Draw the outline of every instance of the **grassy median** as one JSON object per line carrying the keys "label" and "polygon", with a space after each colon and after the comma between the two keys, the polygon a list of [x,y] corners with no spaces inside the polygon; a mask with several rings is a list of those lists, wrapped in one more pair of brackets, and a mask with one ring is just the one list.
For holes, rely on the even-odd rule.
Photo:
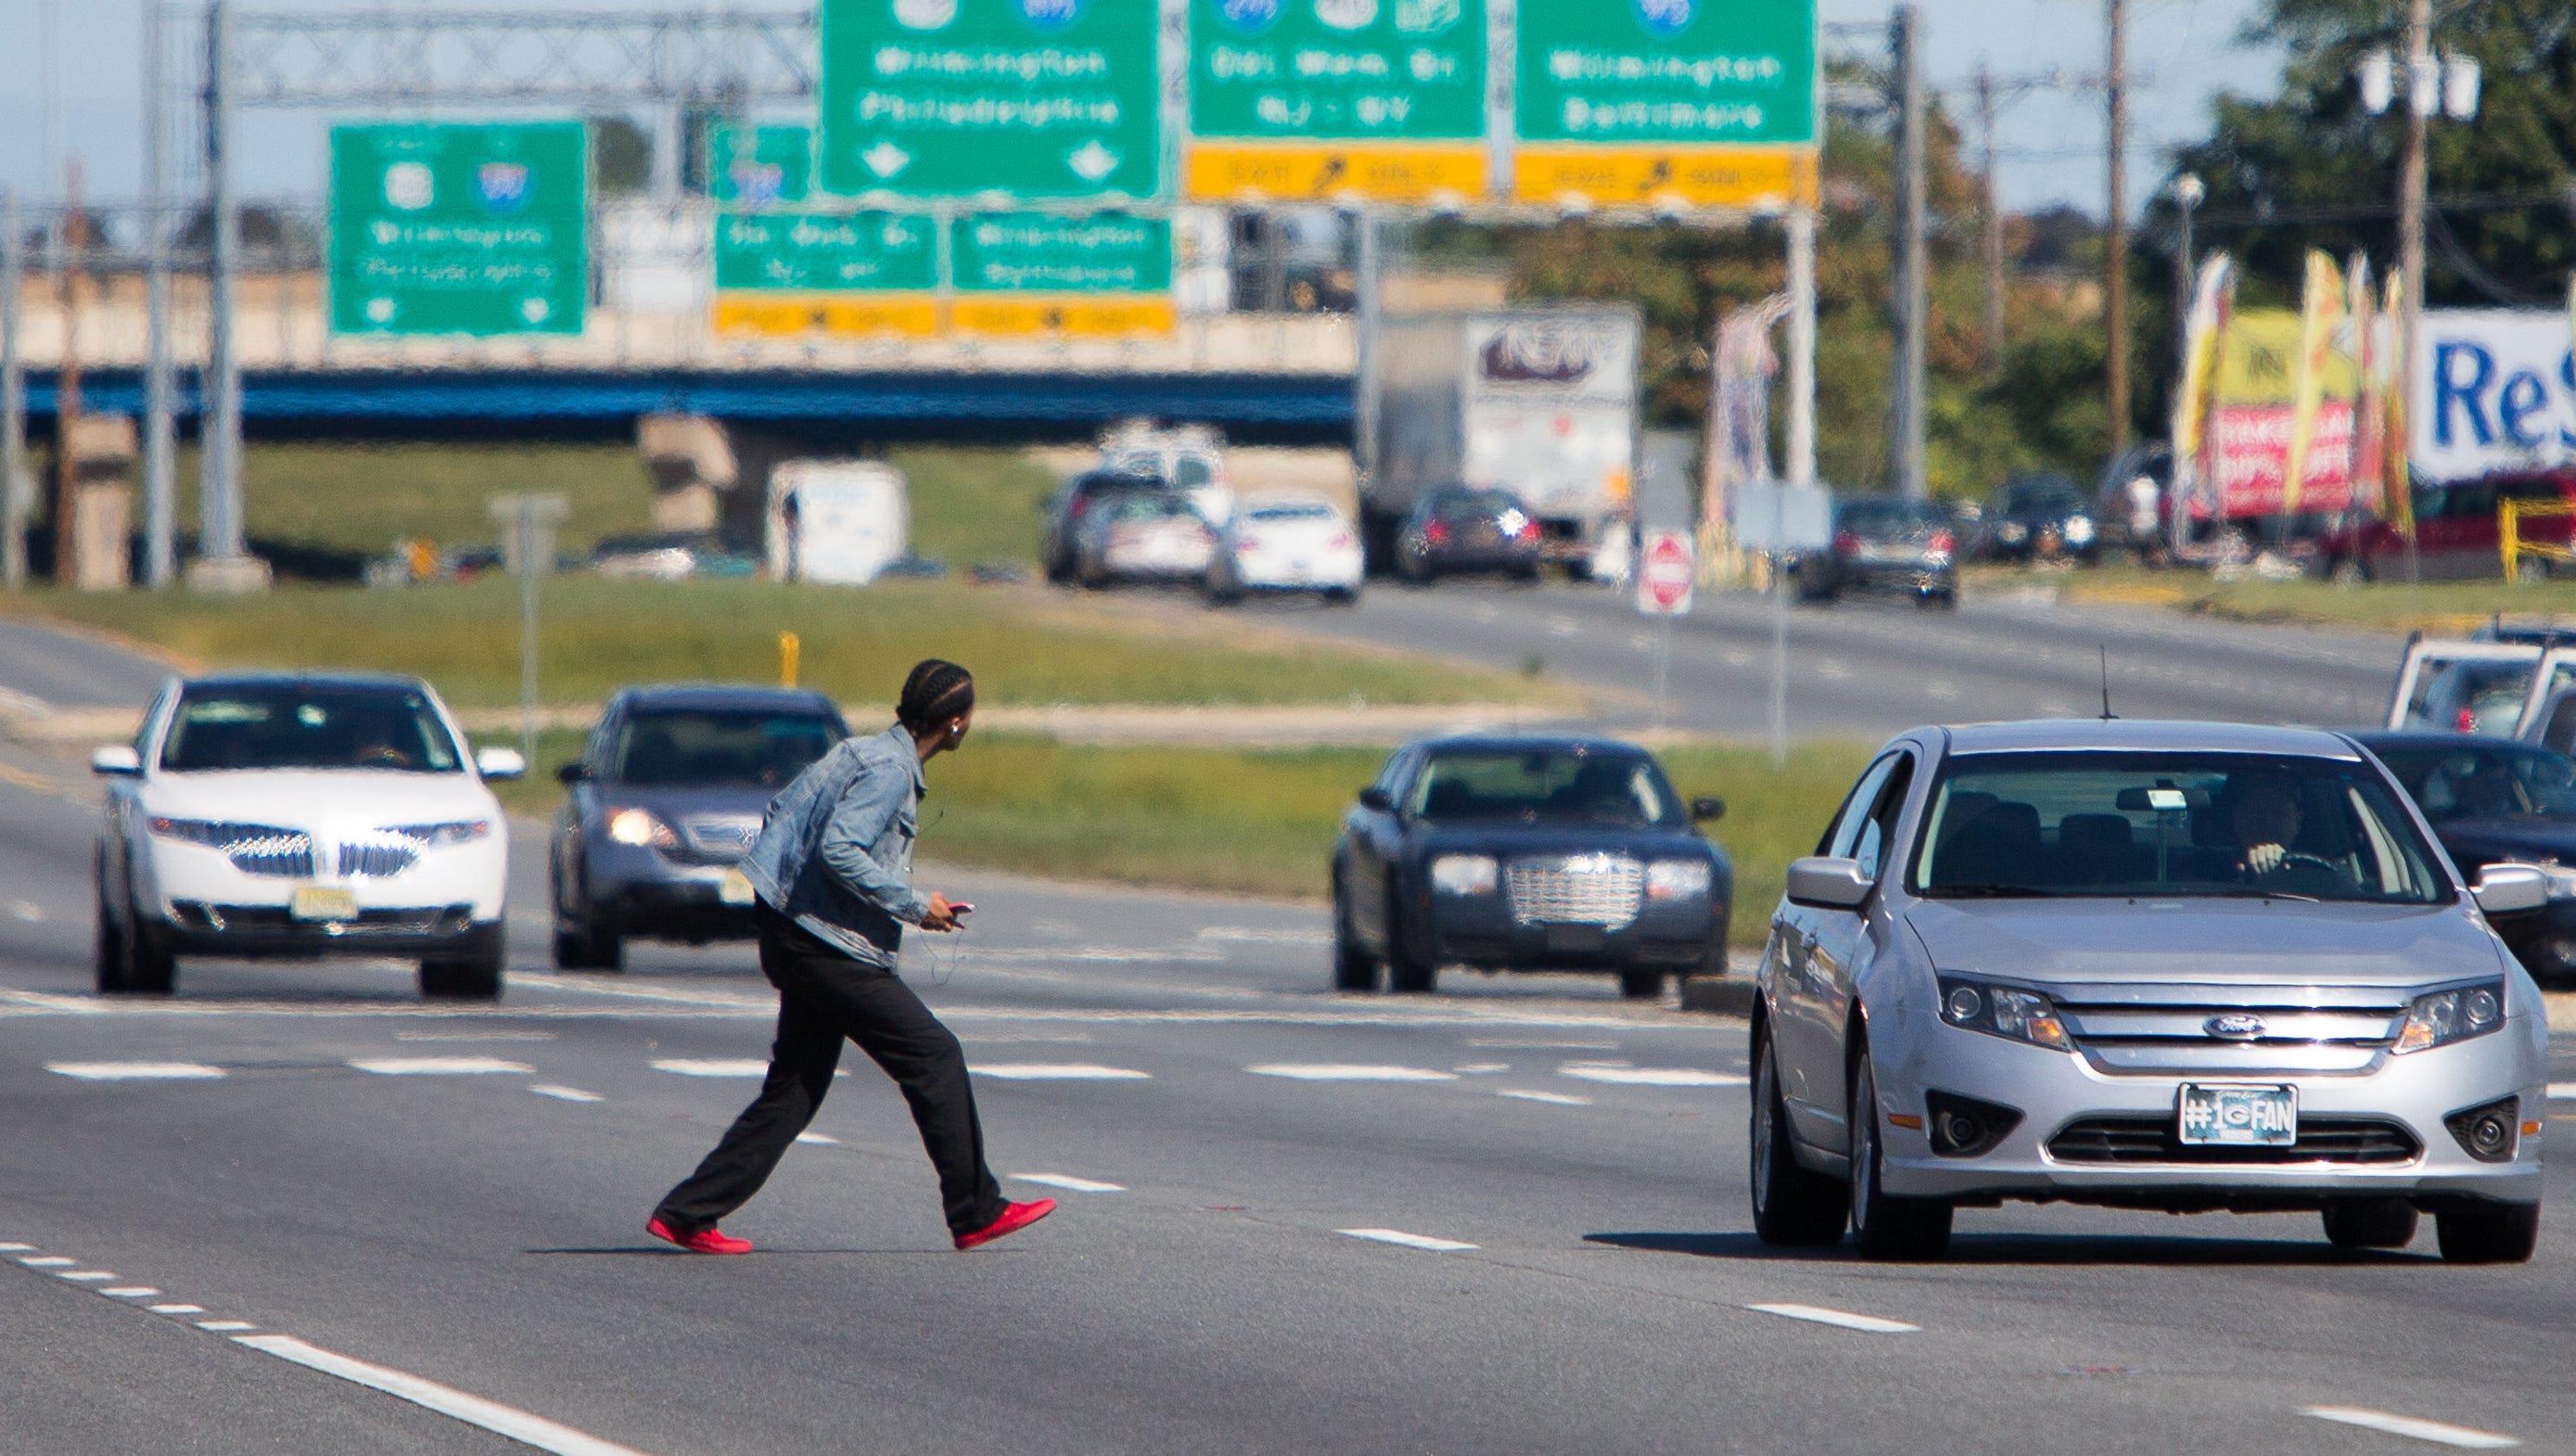
{"label": "grassy median", "polygon": [[[970,587],[954,581],[891,581],[860,590],[743,581],[636,582],[575,575],[548,580],[541,595],[541,700],[561,704],[596,703],[623,684],[659,681],[777,681],[781,632],[799,634],[804,682],[846,702],[890,701],[911,664],[926,656],[948,657],[974,669],[985,701],[1017,705],[1085,704],[1222,705],[1514,703],[1557,709],[1579,700],[1561,688],[1394,651],[1329,644],[1213,614],[1148,612],[1127,598],[1075,598],[1026,587]],[[520,696],[519,598],[515,582],[498,579],[395,589],[286,587],[258,596],[212,600],[176,594],[34,592],[0,598],[0,607],[102,628],[192,662],[212,666],[376,668],[422,675],[458,706],[515,704]]]}
{"label": "grassy median", "polygon": [[[1341,818],[1386,754],[1367,749],[1261,750],[1073,746],[1024,736],[979,735],[963,750],[931,765],[931,795],[923,805],[921,853],[928,860],[1050,876],[1319,901],[1328,893],[1328,859]],[[1683,794],[1727,798],[1730,813],[1710,831],[1732,858],[1737,879],[1734,939],[1758,945],[1789,860],[1807,852],[1871,750],[1860,743],[1824,742],[1799,747],[1780,771],[1759,748],[1689,747],[1664,753],[1662,759]],[[550,813],[561,798],[552,770],[578,752],[579,735],[552,732],[540,743],[539,774],[508,788],[507,801],[521,813]]]}
{"label": "grassy median", "polygon": [[2462,635],[2496,615],[2552,615],[2576,621],[2576,579],[2523,584],[2492,580],[2413,584],[2389,581],[2349,585],[2308,578],[2285,581],[2246,579],[2222,582],[2201,571],[2150,571],[2126,564],[2051,573],[1979,568],[1971,573],[1966,588],[1971,594],[2040,587],[2057,591],[2065,602],[2160,607],[2232,621],[2325,626],[2396,633],[2420,631],[2433,635]]}

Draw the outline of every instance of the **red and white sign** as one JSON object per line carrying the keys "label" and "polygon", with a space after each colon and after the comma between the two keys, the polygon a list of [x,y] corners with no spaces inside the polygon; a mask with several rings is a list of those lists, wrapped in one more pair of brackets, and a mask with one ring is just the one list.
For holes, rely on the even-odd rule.
{"label": "red and white sign", "polygon": [[1694,543],[1690,534],[1672,531],[1650,531],[1645,533],[1641,558],[1636,577],[1638,611],[1649,614],[1678,615],[1690,612],[1695,579]]}

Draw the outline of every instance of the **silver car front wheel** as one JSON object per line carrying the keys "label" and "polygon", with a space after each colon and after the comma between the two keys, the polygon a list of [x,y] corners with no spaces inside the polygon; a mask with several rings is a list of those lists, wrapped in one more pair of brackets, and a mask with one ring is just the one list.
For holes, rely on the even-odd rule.
{"label": "silver car front wheel", "polygon": [[1947,1201],[1893,1196],[1883,1191],[1880,1119],[1874,1073],[1865,1044],[1855,1052],[1849,1100],[1851,1221],[1855,1247],[1865,1258],[1904,1261],[1934,1261],[1946,1256],[1954,1211]]}

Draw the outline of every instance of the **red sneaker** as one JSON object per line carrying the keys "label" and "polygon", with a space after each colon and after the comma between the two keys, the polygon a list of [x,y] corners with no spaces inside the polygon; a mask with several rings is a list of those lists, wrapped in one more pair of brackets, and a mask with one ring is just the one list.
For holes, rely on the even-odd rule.
{"label": "red sneaker", "polygon": [[1001,1215],[982,1229],[954,1236],[956,1250],[966,1251],[997,1240],[1041,1220],[1056,1209],[1056,1201],[1051,1198],[1024,1203],[1007,1203]]}
{"label": "red sneaker", "polygon": [[719,1255],[739,1255],[751,1252],[754,1246],[750,1241],[726,1235],[713,1226],[684,1237],[675,1233],[659,1216],[653,1216],[645,1227],[648,1234],[695,1253]]}

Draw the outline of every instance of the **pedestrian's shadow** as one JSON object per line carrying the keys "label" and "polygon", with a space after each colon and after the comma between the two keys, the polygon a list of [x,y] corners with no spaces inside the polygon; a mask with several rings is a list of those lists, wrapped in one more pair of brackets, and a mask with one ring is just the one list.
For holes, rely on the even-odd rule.
{"label": "pedestrian's shadow", "polygon": [[[2398,1250],[2345,1251],[2319,1241],[2143,1236],[2139,1235],[2077,1236],[1990,1234],[1954,1236],[1943,1262],[1958,1265],[2187,1267],[2191,1266],[2290,1266],[2413,1265],[2440,1262],[2434,1256]],[[1617,1232],[1585,1234],[1584,1243],[1615,1248],[1752,1262],[1850,1262],[1857,1258],[1847,1244],[1807,1248],[1765,1245],[1753,1233]]]}

